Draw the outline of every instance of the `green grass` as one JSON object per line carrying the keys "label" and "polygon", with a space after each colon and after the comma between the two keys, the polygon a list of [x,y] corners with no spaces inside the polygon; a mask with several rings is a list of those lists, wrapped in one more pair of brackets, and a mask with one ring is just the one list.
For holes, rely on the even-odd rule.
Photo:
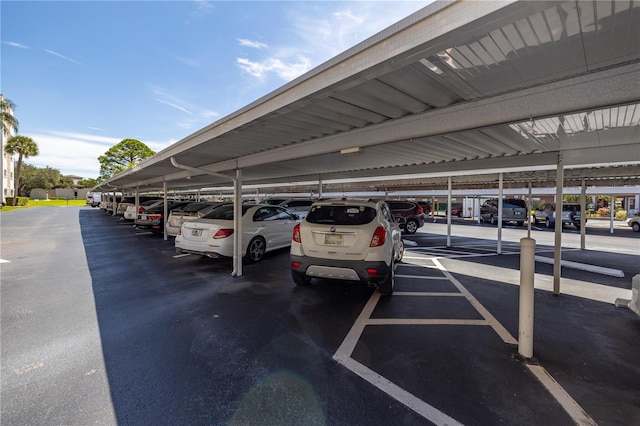
{"label": "green grass", "polygon": [[22,209],[35,207],[64,206],[86,206],[86,201],[83,199],[78,199],[74,200],[29,200],[27,206],[17,206],[15,207],[7,205],[3,206],[0,212],[5,211],[18,210]]}

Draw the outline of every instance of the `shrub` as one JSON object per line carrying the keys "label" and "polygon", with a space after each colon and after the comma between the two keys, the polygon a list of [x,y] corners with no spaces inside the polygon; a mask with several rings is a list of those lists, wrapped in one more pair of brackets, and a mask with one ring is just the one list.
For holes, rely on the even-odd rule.
{"label": "shrub", "polygon": [[605,217],[611,216],[610,215],[610,209],[607,207],[602,207],[598,209],[598,216]]}
{"label": "shrub", "polygon": [[625,220],[627,216],[627,211],[623,210],[619,210],[615,213],[615,217],[616,219]]}
{"label": "shrub", "polygon": [[[17,197],[17,201],[16,206],[27,206],[29,199],[29,197]],[[5,197],[6,203],[5,201],[5,205],[10,206],[14,205],[13,204],[13,197]]]}

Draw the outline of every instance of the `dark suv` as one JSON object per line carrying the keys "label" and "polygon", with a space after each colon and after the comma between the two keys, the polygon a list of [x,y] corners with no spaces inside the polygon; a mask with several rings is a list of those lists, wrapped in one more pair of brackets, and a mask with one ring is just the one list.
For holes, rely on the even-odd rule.
{"label": "dark suv", "polygon": [[[524,200],[512,198],[513,199],[503,199],[502,208],[502,222],[515,222],[518,226],[522,226],[528,217],[526,202]],[[498,199],[488,199],[480,208],[480,217],[481,221],[493,224],[497,223],[499,214],[498,207]]]}
{"label": "dark suv", "polygon": [[394,217],[401,218],[398,222],[402,230],[409,234],[416,233],[417,229],[423,226],[425,215],[423,207],[417,203],[405,201],[386,201]]}

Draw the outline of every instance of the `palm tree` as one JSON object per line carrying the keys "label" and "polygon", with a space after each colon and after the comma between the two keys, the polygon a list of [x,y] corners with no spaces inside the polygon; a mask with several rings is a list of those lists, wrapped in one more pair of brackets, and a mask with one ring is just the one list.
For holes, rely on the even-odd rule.
{"label": "palm tree", "polygon": [[0,129],[3,134],[10,135],[12,131],[17,133],[19,124],[17,119],[13,115],[13,111],[15,108],[15,104],[10,100],[6,98],[0,94],[0,123],[1,129]]}
{"label": "palm tree", "polygon": [[7,136],[11,137],[12,131],[16,133],[18,132],[18,120],[12,115],[15,108],[15,104],[11,100],[7,99],[0,93],[0,170],[0,205],[3,205],[5,200],[5,195],[4,178],[1,174],[5,169],[5,162],[6,160],[4,150],[5,141]]}
{"label": "palm tree", "polygon": [[19,188],[19,183],[22,163],[23,159],[33,156],[38,155],[39,151],[37,145],[31,138],[24,136],[17,135],[10,138],[5,145],[5,152],[12,155],[18,152],[18,159],[16,165],[16,173],[15,180],[16,196],[13,197],[13,206],[16,206],[17,199],[18,197],[17,188]]}

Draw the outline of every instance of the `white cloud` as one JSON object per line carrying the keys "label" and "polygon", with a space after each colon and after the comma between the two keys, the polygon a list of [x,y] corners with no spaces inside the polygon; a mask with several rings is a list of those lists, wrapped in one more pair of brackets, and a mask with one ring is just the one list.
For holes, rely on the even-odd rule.
{"label": "white cloud", "polygon": [[[272,73],[284,80],[289,81],[303,74],[312,68],[348,49],[432,2],[433,0],[402,2],[389,1],[373,2],[352,2],[346,5],[338,4],[340,8],[335,9],[337,3],[327,2],[316,2],[302,3],[289,9],[287,19],[292,23],[294,34],[289,40],[296,40],[291,44],[269,47],[269,57],[258,60],[247,57],[235,59],[237,66],[249,75],[261,79]],[[268,44],[239,38],[241,45],[255,47],[252,43],[259,43],[260,48],[266,49]]]}
{"label": "white cloud", "polygon": [[2,41],[2,45],[3,44],[13,47],[21,48],[25,49],[29,49],[29,47],[20,43],[8,41]]}
{"label": "white cloud", "polygon": [[186,113],[190,115],[193,115],[193,113],[185,108],[181,106],[171,102],[164,100],[156,98],[155,100],[158,102],[162,103],[171,107],[177,109]]}
{"label": "white cloud", "polygon": [[[72,174],[82,176],[86,178],[94,178],[99,175],[100,167],[98,157],[104,154],[108,149],[122,141],[123,138],[111,137],[80,133],[50,130],[40,133],[31,133],[30,137],[37,143],[39,150],[39,155],[25,159],[25,163],[40,167],[51,167],[57,169],[64,175]],[[140,140],[151,149],[157,152],[167,147],[174,142],[168,141],[164,142]]]}
{"label": "white cloud", "polygon": [[245,72],[255,77],[263,78],[269,73],[274,73],[283,80],[289,81],[307,72],[311,67],[311,62],[309,58],[299,55],[295,62],[285,62],[276,58],[268,58],[260,62],[253,62],[245,58],[237,58],[237,65]]}
{"label": "white cloud", "polygon": [[261,42],[249,40],[247,39],[238,39],[238,41],[241,46],[250,47],[258,49],[268,48],[267,44]]}
{"label": "white cloud", "polygon": [[80,64],[80,62],[65,56],[59,53],[49,49],[44,49],[44,51],[48,53],[61,58],[70,62],[77,63],[75,64]]}

